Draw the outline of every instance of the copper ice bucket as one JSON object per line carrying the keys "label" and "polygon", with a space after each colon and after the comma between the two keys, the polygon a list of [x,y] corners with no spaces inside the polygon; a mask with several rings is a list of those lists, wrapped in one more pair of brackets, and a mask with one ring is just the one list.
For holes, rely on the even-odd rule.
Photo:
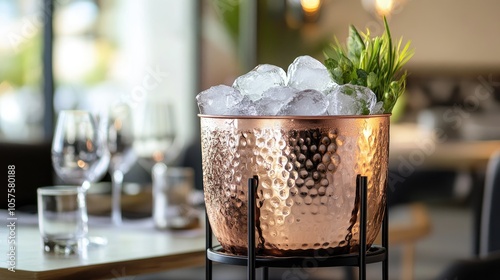
{"label": "copper ice bucket", "polygon": [[217,116],[200,115],[205,203],[209,221],[215,236],[226,252],[232,254],[247,254],[247,180],[255,175],[259,176],[257,199],[256,243],[259,255],[276,256],[304,255],[319,250],[326,250],[331,254],[349,253],[359,249],[359,214],[355,205],[356,193],[356,175],[360,174],[368,177],[367,247],[371,245],[379,232],[385,208],[388,158],[390,114],[382,115],[356,116],[289,117]]}

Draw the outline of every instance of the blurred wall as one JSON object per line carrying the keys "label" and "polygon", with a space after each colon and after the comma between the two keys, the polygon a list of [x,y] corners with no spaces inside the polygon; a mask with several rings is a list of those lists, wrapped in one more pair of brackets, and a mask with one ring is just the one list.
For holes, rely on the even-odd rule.
{"label": "blurred wall", "polygon": [[[448,72],[472,73],[477,72],[500,72],[500,66],[500,36],[497,36],[500,28],[500,0],[483,0],[479,1],[461,0],[404,0],[402,4],[389,19],[389,23],[394,40],[402,36],[404,40],[410,39],[416,51],[415,55],[409,63],[407,68],[415,73],[432,71],[437,73]],[[343,42],[346,38],[349,24],[353,24],[360,30],[365,30],[367,26],[374,32],[380,32],[382,27],[379,20],[364,9],[361,1],[345,0],[326,0],[324,4],[324,12],[319,23],[323,34],[332,33]]]}

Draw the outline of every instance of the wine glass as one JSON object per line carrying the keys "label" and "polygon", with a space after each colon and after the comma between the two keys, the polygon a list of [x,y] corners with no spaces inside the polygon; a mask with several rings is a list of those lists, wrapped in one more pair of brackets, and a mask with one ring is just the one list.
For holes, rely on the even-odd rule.
{"label": "wine glass", "polygon": [[157,95],[151,94],[140,102],[136,108],[134,116],[134,149],[138,158],[138,163],[142,165],[149,173],[156,163],[168,163],[179,155],[180,149],[177,137],[176,138],[175,122],[171,105],[167,100]]}
{"label": "wine glass", "polygon": [[[104,127],[106,123],[105,119],[96,120],[89,112],[80,110],[63,110],[59,114],[53,139],[52,146],[52,159],[53,167],[57,175],[65,182],[71,184],[80,185],[85,194],[92,183],[99,181],[106,173],[110,160],[110,156],[105,143],[105,134],[100,132]],[[102,245],[106,242],[100,237],[93,238],[89,237],[89,244],[98,245]]]}
{"label": "wine glass", "polygon": [[121,103],[111,107],[109,114],[107,145],[111,156],[109,167],[112,181],[112,210],[111,214],[112,222],[116,225],[122,224],[121,201],[121,195],[123,184],[123,178],[125,173],[129,171],[136,158],[133,148],[133,141],[134,143],[132,116],[130,108],[126,103]]}

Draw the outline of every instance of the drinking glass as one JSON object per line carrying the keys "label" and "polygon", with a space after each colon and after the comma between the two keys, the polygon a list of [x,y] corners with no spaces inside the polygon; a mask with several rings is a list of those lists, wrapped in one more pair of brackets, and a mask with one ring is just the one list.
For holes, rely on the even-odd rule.
{"label": "drinking glass", "polygon": [[[106,133],[102,133],[106,128],[106,118],[94,118],[90,112],[79,110],[63,110],[59,114],[53,139],[52,146],[52,159],[53,167],[56,173],[65,183],[79,185],[85,196],[91,184],[97,182],[105,175],[109,165],[110,157],[106,144]],[[87,237],[88,244],[98,246],[105,245],[107,241],[100,237]]]}
{"label": "drinking glass", "polygon": [[85,243],[87,236],[87,214],[85,198],[84,196],[85,192],[80,186],[46,186],[37,188],[38,202],[38,210],[39,228],[43,243],[43,252],[50,253],[67,255],[84,253],[86,248]]}
{"label": "drinking glass", "polygon": [[177,143],[172,107],[169,102],[160,96],[152,94],[139,102],[134,115],[134,149],[138,158],[138,163],[144,167],[150,173],[154,165],[161,162],[168,163],[178,155],[180,150]]}
{"label": "drinking glass", "polygon": [[116,225],[122,224],[121,201],[121,195],[123,184],[123,178],[125,173],[129,171],[136,158],[133,148],[133,141],[134,143],[132,116],[131,111],[129,106],[123,103],[114,106],[110,109],[109,116],[107,144],[111,157],[109,168],[112,181],[112,210],[111,214],[112,222]]}
{"label": "drinking glass", "polygon": [[156,228],[161,229],[187,229],[196,226],[198,222],[198,215],[196,210],[192,206],[190,202],[190,198],[193,194],[194,190],[194,172],[193,168],[187,167],[168,167],[164,164],[155,164],[152,172],[153,186],[153,218]]}

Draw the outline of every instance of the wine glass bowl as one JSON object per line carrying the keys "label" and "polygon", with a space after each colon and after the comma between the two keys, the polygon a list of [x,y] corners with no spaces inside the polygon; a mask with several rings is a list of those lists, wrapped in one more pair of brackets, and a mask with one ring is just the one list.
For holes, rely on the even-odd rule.
{"label": "wine glass bowl", "polygon": [[132,115],[129,106],[125,104],[121,104],[114,106],[110,109],[109,118],[107,144],[108,142],[108,149],[111,155],[110,164],[110,170],[120,170],[123,172],[129,171],[135,161],[135,154],[133,148],[133,144],[134,140],[132,122]]}
{"label": "wine glass bowl", "polygon": [[77,110],[65,110],[60,112],[57,122],[52,144],[52,157],[53,167],[57,175],[66,183],[82,185],[86,181],[90,183],[96,182],[102,178],[106,172],[109,161],[109,155],[106,148],[103,144],[103,135],[99,134],[99,129],[95,119],[89,112]]}
{"label": "wine glass bowl", "polygon": [[134,149],[137,155],[139,164],[143,166],[150,173],[155,164],[161,162],[168,163],[178,155],[180,150],[178,146],[172,108],[169,102],[156,96],[149,96],[137,106],[134,116]]}

